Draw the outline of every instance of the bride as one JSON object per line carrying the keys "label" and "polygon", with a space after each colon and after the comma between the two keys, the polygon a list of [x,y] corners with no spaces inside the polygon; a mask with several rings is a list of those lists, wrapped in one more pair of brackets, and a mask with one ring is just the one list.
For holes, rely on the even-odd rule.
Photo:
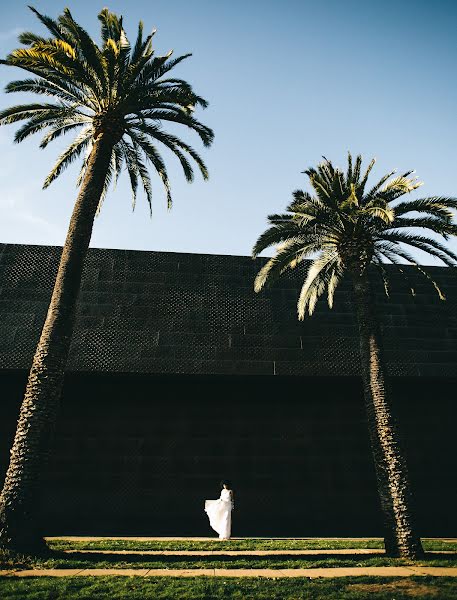
{"label": "bride", "polygon": [[222,486],[220,497],[218,500],[205,500],[205,511],[209,518],[210,525],[219,535],[219,539],[224,540],[230,539],[231,535],[231,513],[234,507],[234,495],[229,481],[221,481],[221,488]]}

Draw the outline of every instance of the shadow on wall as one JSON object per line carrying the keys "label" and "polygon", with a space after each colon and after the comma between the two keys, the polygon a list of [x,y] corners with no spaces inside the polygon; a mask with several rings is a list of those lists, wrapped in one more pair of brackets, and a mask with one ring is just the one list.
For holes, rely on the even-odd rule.
{"label": "shadow on wall", "polygon": [[[360,383],[357,378],[283,377],[110,376],[77,374],[67,376],[53,458],[47,469],[43,509],[48,534],[67,533],[169,535],[212,535],[203,508],[205,498],[218,498],[221,478],[232,479],[237,499],[232,533],[236,536],[350,536],[381,535],[381,524]],[[457,499],[453,460],[454,380],[394,379],[393,386],[415,493],[422,535],[457,535],[457,525],[454,507]],[[23,372],[0,375],[2,394],[0,409],[0,474],[4,476],[25,378]]]}

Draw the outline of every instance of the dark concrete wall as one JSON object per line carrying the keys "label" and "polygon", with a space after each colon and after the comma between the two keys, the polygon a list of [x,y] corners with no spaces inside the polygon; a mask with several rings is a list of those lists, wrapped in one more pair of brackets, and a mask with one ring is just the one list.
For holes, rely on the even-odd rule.
{"label": "dark concrete wall", "polygon": [[[222,477],[233,478],[238,497],[235,530],[240,535],[379,535],[380,521],[359,379],[358,341],[347,282],[338,290],[333,312],[322,300],[314,317],[298,323],[295,306],[303,272],[299,269],[262,294],[252,293],[253,280],[263,261],[239,257],[91,249],[87,258],[53,459],[47,473],[43,508],[49,532],[209,534],[202,507],[204,499],[217,496],[217,481]],[[435,268],[430,270],[445,290],[448,300],[440,303],[431,284],[406,268],[416,292],[415,298],[393,272],[392,298],[387,302],[378,283],[377,296],[388,365],[412,474],[423,535],[457,535],[454,463],[455,386],[457,381],[457,277],[454,269]],[[0,244],[0,478],[6,467],[25,378],[46,312],[61,249]]]}
{"label": "dark concrete wall", "polygon": [[[263,293],[253,294],[253,279],[265,259],[253,261],[246,257],[91,249],[88,255],[79,303],[77,324],[68,367],[70,371],[190,374],[305,375],[357,375],[359,371],[358,343],[347,281],[337,290],[334,310],[330,311],[323,298],[315,315],[301,323],[296,318],[296,302],[304,274],[300,268]],[[388,302],[378,281],[377,297],[386,347],[386,356],[390,374],[396,376],[422,376],[457,377],[457,278],[455,268],[434,268],[429,271],[442,285],[448,297],[447,302],[441,302],[430,282],[410,269],[405,268],[417,293],[414,298],[392,268],[392,297]],[[53,247],[0,245],[0,369],[28,369],[48,304],[61,249]]]}
{"label": "dark concrete wall", "polygon": [[[365,419],[361,388],[357,378],[285,377],[218,377],[110,376],[77,374],[67,377],[61,414],[57,429],[53,457],[45,478],[43,508],[48,533],[212,535],[203,508],[204,499],[217,497],[220,478],[232,478],[237,496],[234,535],[290,536],[381,535],[381,522]],[[399,417],[417,504],[421,534],[432,536],[457,536],[454,431],[456,412],[454,399],[456,380],[406,379],[394,381],[395,407]],[[3,396],[0,408],[0,480],[5,469],[25,376],[11,373],[0,378]]]}

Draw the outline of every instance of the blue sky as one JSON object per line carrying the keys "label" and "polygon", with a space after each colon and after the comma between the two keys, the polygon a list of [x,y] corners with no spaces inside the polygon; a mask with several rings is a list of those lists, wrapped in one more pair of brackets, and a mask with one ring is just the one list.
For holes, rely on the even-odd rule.
{"label": "blue sky", "polygon": [[[176,74],[188,80],[211,105],[197,115],[216,132],[215,144],[207,151],[193,134],[181,133],[206,158],[211,180],[186,183],[174,157],[164,152],[171,176],[174,208],[168,213],[160,182],[154,177],[156,195],[152,220],[142,195],[133,214],[126,176],[108,197],[94,227],[92,246],[101,247],[248,255],[255,240],[265,227],[267,214],[284,210],[294,189],[307,186],[302,171],[326,156],[344,167],[347,150],[378,159],[374,177],[392,168],[414,169],[425,184],[415,196],[438,195],[457,196],[457,80],[455,66],[457,58],[457,2],[410,0],[329,0],[325,2],[304,0],[239,0],[149,1],[121,2],[117,0],[106,4],[111,10],[123,14],[128,36],[134,39],[138,20],[143,19],[146,31],[156,27],[155,46],[159,55],[173,48],[176,55],[192,51],[193,56],[176,68]],[[14,126],[0,128],[0,242],[62,245],[75,197],[76,169],[70,169],[45,192],[41,184],[66,142],[58,140],[45,151],[38,149],[39,136],[19,145],[13,145]],[[41,26],[23,2],[13,2],[1,10],[0,56],[16,47],[17,32],[26,29],[41,32]],[[92,35],[98,40],[97,14],[105,2],[81,0],[68,2],[42,1],[34,4],[40,11],[56,17],[65,5]],[[0,87],[21,74],[10,68],[0,67]],[[22,101],[19,94],[0,94],[1,108]]]}

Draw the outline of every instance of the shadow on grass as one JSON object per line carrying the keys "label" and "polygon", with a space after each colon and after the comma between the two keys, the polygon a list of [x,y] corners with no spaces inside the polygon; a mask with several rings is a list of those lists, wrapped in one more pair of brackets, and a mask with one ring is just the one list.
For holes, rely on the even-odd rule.
{"label": "shadow on grass", "polygon": [[226,554],[195,556],[126,553],[100,552],[50,550],[42,554],[34,556],[24,556],[0,553],[0,569],[13,570],[61,568],[59,569],[122,568],[200,569],[207,568],[319,568],[341,568],[354,566],[363,567],[401,566],[406,565],[457,566],[457,558],[455,554],[443,552],[426,553],[423,559],[416,561],[386,557],[383,551],[367,554],[346,553],[302,555],[288,554],[287,550],[280,554],[267,556],[245,555],[230,555]]}
{"label": "shadow on grass", "polygon": [[[113,563],[125,562],[132,563],[167,563],[171,565],[184,562],[189,563],[203,564],[216,562],[235,563],[242,561],[249,561],[254,567],[256,563],[292,561],[299,561],[303,562],[310,561],[349,561],[359,562],[373,558],[385,558],[385,554],[381,552],[368,555],[352,554],[317,554],[308,556],[288,554],[286,550],[283,554],[278,554],[267,556],[246,555],[246,556],[224,554],[191,556],[177,555],[132,554],[126,553],[119,554],[77,551],[69,553],[59,551],[50,554],[48,558],[71,561],[86,561],[94,563],[104,562]],[[435,553],[431,556],[438,557]]]}
{"label": "shadow on grass", "polygon": [[[331,554],[327,553],[323,554],[303,555],[290,554],[286,551],[280,554],[255,556],[246,553],[246,556],[240,555],[219,554],[215,555],[175,555],[124,553],[120,554],[116,553],[75,551],[70,553],[58,551],[51,551],[47,557],[68,560],[81,560],[93,562],[128,562],[132,563],[143,562],[168,562],[172,564],[178,562],[196,562],[200,563],[220,561],[229,562],[236,562],[242,559],[254,563],[258,562],[291,560],[312,561],[346,561],[363,562],[378,558],[389,560],[402,560],[400,559],[391,559],[381,552],[366,554],[345,554],[339,553]],[[424,560],[456,560],[456,555],[452,553],[439,552],[425,554]]]}
{"label": "shadow on grass", "polygon": [[270,556],[258,556],[252,555],[244,556],[220,555],[196,556],[140,554],[127,553],[123,554],[78,551],[74,552],[51,551],[45,554],[35,557],[31,557],[28,564],[21,563],[15,568],[79,568],[83,569],[98,568],[198,569],[211,568],[313,568],[364,567],[401,566],[409,564],[415,564],[439,566],[456,566],[456,558],[455,554],[442,553],[426,554],[424,558],[416,562],[386,557],[384,553],[379,552],[368,555],[354,554],[320,554],[304,556],[290,555],[286,550],[283,554]]}

